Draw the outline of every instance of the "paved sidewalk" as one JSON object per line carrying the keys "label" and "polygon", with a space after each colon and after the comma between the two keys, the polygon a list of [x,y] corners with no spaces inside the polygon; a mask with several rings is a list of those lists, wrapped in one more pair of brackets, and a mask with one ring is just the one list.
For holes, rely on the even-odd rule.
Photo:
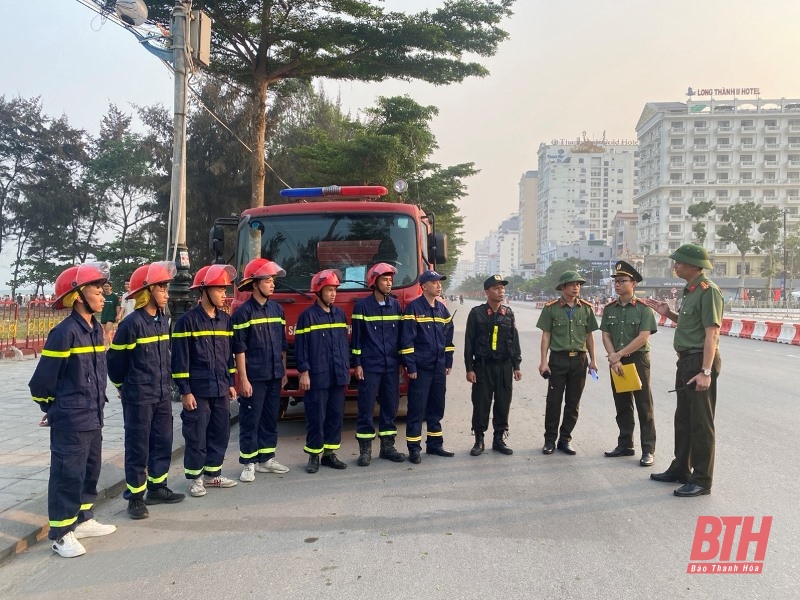
{"label": "paved sidewalk", "polygon": [[[3,390],[0,396],[0,563],[46,537],[48,530],[47,507],[47,491],[50,465],[49,430],[38,426],[42,413],[31,398],[28,383],[39,359],[26,358],[22,360],[0,359],[0,386]],[[120,495],[125,486],[124,473],[124,434],[122,408],[116,389],[109,383],[107,394],[110,402],[105,407],[105,423],[103,431],[103,461],[98,489],[99,493],[97,503]],[[174,422],[173,457],[183,453],[184,441],[181,432],[180,403],[173,403]],[[231,421],[238,419],[238,403],[231,404]]]}

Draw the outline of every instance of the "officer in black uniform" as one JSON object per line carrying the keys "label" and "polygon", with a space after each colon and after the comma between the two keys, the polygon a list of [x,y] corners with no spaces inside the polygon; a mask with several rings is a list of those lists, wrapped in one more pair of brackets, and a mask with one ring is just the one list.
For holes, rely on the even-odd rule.
{"label": "officer in black uniform", "polygon": [[470,452],[471,456],[478,456],[485,450],[484,435],[489,423],[489,413],[494,396],[493,424],[494,434],[492,448],[500,453],[508,455],[513,453],[504,440],[508,432],[508,418],[512,394],[512,378],[518,382],[521,378],[521,350],[513,312],[508,306],[504,306],[505,286],[509,283],[499,275],[493,275],[483,283],[487,302],[472,309],[467,320],[464,350],[466,378],[472,385],[472,402],[473,406],[472,427],[476,442]]}

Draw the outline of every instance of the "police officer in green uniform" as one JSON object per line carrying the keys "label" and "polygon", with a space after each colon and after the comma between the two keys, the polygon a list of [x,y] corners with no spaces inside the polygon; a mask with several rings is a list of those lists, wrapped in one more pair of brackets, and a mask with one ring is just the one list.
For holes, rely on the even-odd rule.
{"label": "police officer in green uniform", "polygon": [[[546,403],[544,445],[541,451],[545,454],[552,454],[556,448],[569,455],[577,454],[571,443],[571,434],[578,418],[579,404],[586,378],[587,368],[596,373],[595,346],[592,332],[599,329],[592,304],[579,297],[581,286],[586,281],[577,272],[569,270],[561,274],[556,290],[562,293],[562,297],[544,305],[536,327],[542,330],[539,373],[549,381]],[[562,396],[564,400],[563,420],[559,431]]]}
{"label": "police officer in green uniform", "polygon": [[510,307],[503,305],[507,282],[499,275],[493,275],[483,283],[487,302],[473,308],[470,312],[467,320],[464,350],[466,378],[472,385],[472,402],[473,406],[472,427],[476,442],[470,452],[471,456],[478,456],[485,450],[484,435],[489,423],[489,412],[494,398],[492,421],[494,431],[492,449],[506,455],[511,455],[514,451],[503,441],[508,432],[508,418],[512,395],[512,378],[518,382],[521,378],[521,350],[513,312]]}
{"label": "police officer in green uniform", "polygon": [[635,452],[633,447],[634,419],[634,403],[639,418],[642,455],[639,464],[643,467],[653,466],[656,437],[654,420],[653,401],[650,385],[649,335],[657,332],[657,325],[652,308],[635,296],[636,285],[643,279],[636,269],[625,261],[617,261],[613,278],[617,298],[604,307],[600,328],[602,332],[602,341],[607,353],[609,368],[620,375],[624,374],[622,365],[633,364],[643,385],[636,391],[617,392],[612,379],[612,389],[616,410],[616,419],[619,429],[618,443],[614,449],[604,453],[606,457],[634,456]]}
{"label": "police officer in green uniform", "polygon": [[720,289],[702,271],[713,267],[705,248],[691,244],[684,244],[671,255],[676,275],[687,281],[677,313],[670,310],[666,303],[648,299],[648,305],[677,324],[673,343],[678,355],[675,386],[677,394],[677,405],[674,419],[675,435],[675,457],[666,472],[649,475],[656,481],[684,483],[673,491],[676,496],[691,497],[709,494],[712,486],[715,454],[715,431],[714,420],[717,390],[717,380],[722,365],[718,349],[719,333],[722,321],[724,302]]}

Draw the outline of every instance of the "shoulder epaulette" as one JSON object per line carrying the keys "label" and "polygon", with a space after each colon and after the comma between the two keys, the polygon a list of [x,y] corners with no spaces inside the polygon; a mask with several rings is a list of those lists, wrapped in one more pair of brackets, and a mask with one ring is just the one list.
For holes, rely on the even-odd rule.
{"label": "shoulder epaulette", "polygon": [[545,302],[545,306],[550,306],[558,302],[560,300],[556,299],[554,300],[552,300],[546,303]]}
{"label": "shoulder epaulette", "polygon": [[611,306],[613,304],[617,303],[617,299],[613,299],[605,305],[603,306],[606,307]]}
{"label": "shoulder epaulette", "polygon": [[591,303],[587,301],[582,298],[578,298],[578,301],[582,304],[593,309],[594,307],[595,306]]}
{"label": "shoulder epaulette", "polygon": [[709,283],[705,281],[701,281],[699,285],[704,290],[709,289],[710,287]]}

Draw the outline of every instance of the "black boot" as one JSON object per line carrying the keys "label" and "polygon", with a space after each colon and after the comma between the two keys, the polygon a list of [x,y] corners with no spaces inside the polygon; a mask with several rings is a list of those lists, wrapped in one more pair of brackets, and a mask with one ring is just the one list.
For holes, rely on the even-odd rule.
{"label": "black boot", "polygon": [[357,462],[357,466],[367,466],[370,464],[372,455],[372,440],[365,438],[357,438],[359,446],[359,451],[360,453]]}
{"label": "black boot", "polygon": [[308,462],[305,470],[309,473],[317,473],[319,469],[320,463],[320,458],[319,454],[309,454]]}
{"label": "black boot", "polygon": [[483,453],[485,449],[484,436],[484,432],[475,432],[475,442],[470,452],[470,456],[478,456]]}
{"label": "black boot", "polygon": [[502,430],[494,431],[494,436],[493,440],[492,449],[506,455],[510,455],[513,454],[513,450],[507,446],[504,441],[504,437],[507,432]]}
{"label": "black boot", "polygon": [[395,436],[382,436],[380,439],[380,452],[379,456],[380,458],[389,460],[393,462],[404,462],[406,458],[404,454],[397,451],[394,444],[395,442]]}

